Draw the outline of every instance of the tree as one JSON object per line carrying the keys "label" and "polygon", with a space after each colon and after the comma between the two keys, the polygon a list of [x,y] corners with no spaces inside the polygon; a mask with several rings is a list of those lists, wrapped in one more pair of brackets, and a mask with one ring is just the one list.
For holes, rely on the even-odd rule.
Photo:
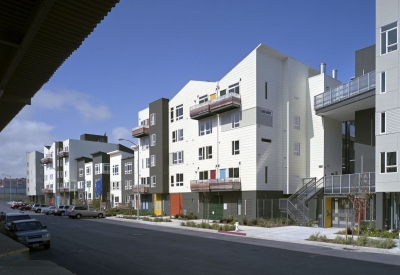
{"label": "tree", "polygon": [[[211,198],[212,197],[210,192],[201,192],[199,198],[200,202],[203,203],[203,208],[202,223],[203,221],[203,220],[207,220],[208,223],[209,221],[209,205]],[[205,218],[204,216],[205,212],[206,214],[207,213]],[[207,208],[207,212],[206,210]]]}

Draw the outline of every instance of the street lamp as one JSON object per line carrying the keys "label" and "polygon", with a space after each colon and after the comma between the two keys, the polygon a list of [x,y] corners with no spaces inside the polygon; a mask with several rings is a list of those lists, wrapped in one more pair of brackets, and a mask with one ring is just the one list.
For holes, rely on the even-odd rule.
{"label": "street lamp", "polygon": [[136,146],[138,154],[137,165],[137,197],[137,220],[139,220],[139,145],[138,145],[131,141],[123,138],[118,138],[119,141],[125,141],[129,142],[135,146]]}
{"label": "street lamp", "polygon": [[6,174],[2,174],[7,177],[8,176],[10,180],[10,203],[11,201],[11,176]]}

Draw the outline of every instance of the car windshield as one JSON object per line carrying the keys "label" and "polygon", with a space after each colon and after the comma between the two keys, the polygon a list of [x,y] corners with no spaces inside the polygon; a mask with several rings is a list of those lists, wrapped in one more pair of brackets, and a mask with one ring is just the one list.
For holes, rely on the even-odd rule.
{"label": "car windshield", "polygon": [[28,222],[17,223],[16,225],[17,231],[24,231],[39,230],[43,228],[40,222],[38,221],[26,221]]}
{"label": "car windshield", "polygon": [[8,222],[11,223],[12,221],[21,220],[30,219],[32,218],[28,215],[18,215],[14,216],[9,216],[8,218]]}

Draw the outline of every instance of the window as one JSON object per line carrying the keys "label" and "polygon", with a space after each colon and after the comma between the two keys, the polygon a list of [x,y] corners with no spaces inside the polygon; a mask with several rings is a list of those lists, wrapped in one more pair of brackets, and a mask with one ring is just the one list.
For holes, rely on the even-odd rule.
{"label": "window", "polygon": [[261,109],[261,112],[262,114],[272,116],[272,111],[263,109]]}
{"label": "window", "polygon": [[381,27],[381,54],[384,54],[397,50],[398,37],[397,36],[397,22],[392,23],[385,26]]}
{"label": "window", "polygon": [[385,133],[386,131],[386,118],[385,114],[387,113],[383,112],[381,114],[381,133]]}
{"label": "window", "polygon": [[229,86],[228,92],[230,93],[234,93],[239,94],[239,83],[235,83],[235,84]]}
{"label": "window", "polygon": [[104,164],[103,168],[104,170],[104,172],[102,173],[106,174],[110,174],[110,165],[108,164]]}
{"label": "window", "polygon": [[115,199],[115,203],[119,203],[119,196],[116,196]]}
{"label": "window", "polygon": [[228,177],[231,178],[239,178],[239,168],[229,168],[228,171]]}
{"label": "window", "polygon": [[170,181],[171,187],[174,187],[174,177],[172,174],[170,178],[171,180]]}
{"label": "window", "polygon": [[151,186],[154,187],[156,186],[156,176],[151,176]]}
{"label": "window", "polygon": [[381,173],[396,173],[397,171],[397,152],[381,152]]}
{"label": "window", "polygon": [[125,201],[126,203],[130,203],[131,202],[129,194],[127,197],[126,195],[126,200]]}
{"label": "window", "polygon": [[226,94],[226,89],[220,91],[220,96],[222,96]]}
{"label": "window", "polygon": [[240,153],[239,146],[239,141],[232,141],[232,155],[238,155]]}
{"label": "window", "polygon": [[184,155],[183,151],[178,151],[180,152],[176,152],[172,153],[172,164],[182,164],[184,160]]}
{"label": "window", "polygon": [[132,180],[125,180],[125,190],[132,189],[133,188],[132,184]]}
{"label": "window", "polygon": [[126,163],[125,164],[125,174],[132,174],[132,162],[128,162]]}
{"label": "window", "polygon": [[150,166],[150,159],[148,158],[144,158],[146,159],[142,159],[142,168],[149,168]]}
{"label": "window", "polygon": [[202,95],[204,96],[200,96],[199,99],[199,104],[203,103],[208,101],[208,95]]}
{"label": "window", "polygon": [[53,174],[50,174],[50,180],[53,180]]}
{"label": "window", "polygon": [[119,186],[119,182],[113,182],[113,190],[119,190],[120,189]]}
{"label": "window", "polygon": [[294,129],[300,130],[300,116],[295,116],[294,119]]}
{"label": "window", "polygon": [[149,139],[147,138],[143,140],[142,150],[147,150],[149,147]]}
{"label": "window", "polygon": [[176,121],[183,119],[183,104],[176,106]]}
{"label": "window", "polygon": [[205,122],[199,123],[199,136],[208,135],[206,134],[211,134],[212,132],[212,123],[211,121],[207,121]]}
{"label": "window", "polygon": [[119,175],[119,165],[113,165],[112,168],[113,175]]}
{"label": "window", "polygon": [[233,113],[231,116],[232,129],[233,128],[238,128],[240,125],[240,112],[236,112],[238,113]]}
{"label": "window", "polygon": [[68,170],[65,170],[64,173],[64,174],[65,179],[68,175]]}
{"label": "window", "polygon": [[176,174],[176,186],[183,186],[183,173],[179,173],[181,174]]}
{"label": "window", "polygon": [[385,93],[386,91],[386,76],[385,72],[381,72],[381,93]]}
{"label": "window", "polygon": [[268,167],[265,167],[265,183],[268,183]]}
{"label": "window", "polygon": [[156,156],[155,155],[151,155],[151,167],[157,166],[156,165]]}
{"label": "window", "polygon": [[212,159],[212,146],[205,146],[207,147],[203,147],[199,148],[199,160]]}
{"label": "window", "polygon": [[294,155],[296,156],[300,156],[300,144],[299,142],[295,142],[294,145]]}
{"label": "window", "polygon": [[88,166],[84,169],[86,169],[86,175],[90,175],[91,173],[91,168],[92,167]]}
{"label": "window", "polygon": [[199,174],[199,180],[205,180],[209,179],[208,176],[208,171],[200,171]]}
{"label": "window", "polygon": [[238,215],[241,215],[241,210],[242,206],[241,208],[242,204],[242,202],[239,198],[238,203]]}
{"label": "window", "polygon": [[155,146],[156,144],[156,134],[152,134],[151,137],[151,146]]}
{"label": "window", "polygon": [[79,177],[82,177],[83,175],[83,168],[79,168]]}
{"label": "window", "polygon": [[172,132],[172,142],[182,141],[184,139],[183,136],[183,129],[178,129],[180,130],[176,130]]}
{"label": "window", "polygon": [[170,119],[171,123],[174,122],[174,108],[173,107],[169,110],[171,110],[170,113]]}
{"label": "window", "polygon": [[59,166],[63,166],[63,160],[61,160],[63,159],[59,160]]}
{"label": "window", "polygon": [[265,99],[268,99],[268,86],[266,81],[265,84]]}
{"label": "window", "polygon": [[150,126],[156,125],[155,124],[156,120],[156,114],[154,113],[153,112],[150,116]]}
{"label": "window", "polygon": [[271,143],[271,139],[261,138],[261,141],[264,142]]}

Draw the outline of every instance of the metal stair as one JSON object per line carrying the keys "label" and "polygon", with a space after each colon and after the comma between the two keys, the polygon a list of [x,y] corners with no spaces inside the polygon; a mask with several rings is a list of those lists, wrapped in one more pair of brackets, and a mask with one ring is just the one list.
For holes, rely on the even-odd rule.
{"label": "metal stair", "polygon": [[307,202],[311,199],[319,194],[323,191],[324,181],[324,176],[318,180],[316,178],[312,178],[301,188],[293,194],[287,199],[281,200],[280,205],[281,210],[286,210],[289,216],[295,221],[299,223],[304,225],[310,221],[310,212],[307,206]]}

